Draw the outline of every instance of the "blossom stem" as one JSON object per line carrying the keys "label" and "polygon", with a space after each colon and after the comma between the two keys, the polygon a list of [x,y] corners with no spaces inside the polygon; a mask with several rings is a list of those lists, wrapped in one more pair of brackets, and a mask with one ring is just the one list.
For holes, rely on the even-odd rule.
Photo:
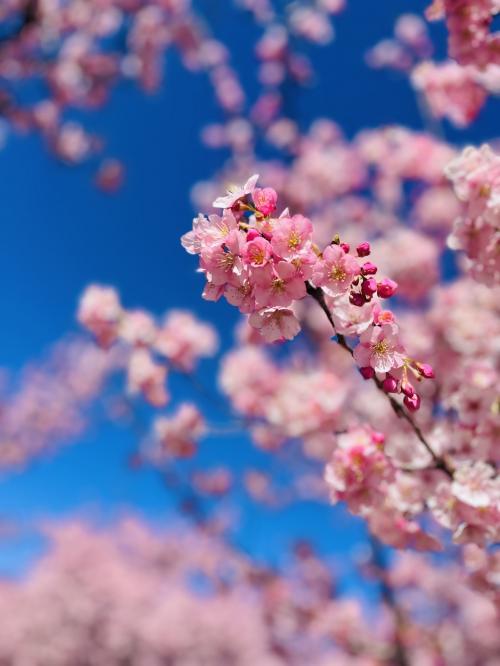
{"label": "blossom stem", "polygon": [[[373,380],[378,388],[387,398],[394,412],[399,418],[403,418],[410,426],[419,440],[431,456],[433,460],[434,468],[442,471],[453,479],[453,471],[448,464],[445,459],[437,455],[425,437],[420,427],[414,421],[408,412],[391,396],[383,390],[382,382],[375,376]],[[315,287],[308,281],[306,285],[307,292],[319,305],[325,314],[335,334],[336,342],[353,357],[353,351],[347,343],[345,337],[337,332],[331,312],[325,300],[324,293],[320,287]]]}

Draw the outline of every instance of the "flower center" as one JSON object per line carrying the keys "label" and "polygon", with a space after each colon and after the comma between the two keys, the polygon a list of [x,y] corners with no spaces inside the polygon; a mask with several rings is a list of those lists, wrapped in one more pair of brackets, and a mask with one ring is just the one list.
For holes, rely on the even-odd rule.
{"label": "flower center", "polygon": [[389,350],[389,345],[387,341],[385,340],[381,340],[376,343],[372,346],[372,350],[373,354],[379,356],[383,356],[387,354]]}
{"label": "flower center", "polygon": [[288,244],[288,248],[291,250],[297,249],[299,246],[301,241],[300,237],[297,233],[296,231],[292,231],[289,237]]}
{"label": "flower center", "polygon": [[229,228],[227,224],[222,222],[218,225],[219,235],[222,239],[226,238],[229,234]]}
{"label": "flower center", "polygon": [[263,250],[259,248],[260,249],[254,249],[252,253],[252,262],[259,265],[263,264],[265,259],[265,254]]}
{"label": "flower center", "polygon": [[252,285],[248,282],[243,283],[238,289],[239,293],[243,296],[245,297],[249,295],[252,289]]}
{"label": "flower center", "polygon": [[236,256],[230,252],[224,252],[219,258],[218,263],[219,267],[224,270],[228,270],[232,268],[235,262]]}
{"label": "flower center", "polygon": [[277,277],[273,279],[272,286],[274,291],[276,292],[280,292],[284,291],[285,283],[286,282],[282,279]]}
{"label": "flower center", "polygon": [[342,281],[346,279],[346,274],[345,270],[341,266],[337,264],[332,267],[329,274],[330,279],[336,281]]}

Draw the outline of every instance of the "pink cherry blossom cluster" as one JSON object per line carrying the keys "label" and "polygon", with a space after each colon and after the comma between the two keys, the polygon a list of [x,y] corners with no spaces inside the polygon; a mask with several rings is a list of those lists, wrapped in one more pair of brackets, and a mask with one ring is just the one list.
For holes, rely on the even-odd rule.
{"label": "pink cherry blossom cluster", "polygon": [[226,354],[221,365],[219,383],[235,410],[248,420],[252,439],[259,447],[271,451],[277,450],[289,439],[300,439],[306,455],[324,460],[331,451],[334,444],[333,432],[344,426],[343,416],[350,391],[347,383],[339,378],[332,370],[294,364],[290,367],[280,367],[265,350],[255,345],[246,345]]}
{"label": "pink cherry blossom cluster", "polygon": [[[404,14],[397,19],[394,30],[394,37],[380,42],[367,53],[367,61],[370,66],[377,68],[387,67],[408,74],[412,85],[420,99],[421,110],[427,124],[435,125],[435,120],[445,118],[459,128],[466,127],[472,123],[484,105],[489,93],[497,94],[500,82],[500,67],[491,63],[485,68],[475,57],[462,60],[450,51],[450,56],[455,59],[438,63],[430,60],[434,53],[434,48],[424,21],[418,15]],[[467,7],[471,6],[471,14],[478,14],[473,2],[466,2]],[[427,12],[428,18],[432,20],[432,12]],[[434,11],[434,19],[439,14]]]}
{"label": "pink cherry blossom cluster", "polygon": [[452,532],[454,540],[458,543],[472,542],[477,544],[494,543],[498,538],[498,526],[500,518],[500,482],[493,466],[480,461],[466,461],[458,464],[451,479],[440,474],[398,467],[397,455],[389,455],[394,444],[386,440],[385,435],[366,428],[357,427],[339,436],[325,472],[325,478],[330,490],[330,499],[334,502],[345,501],[352,512],[365,518],[371,531],[382,541],[397,548],[412,547],[421,550],[442,550],[441,540],[428,533],[428,528],[424,531],[417,520],[427,507],[438,525]]}
{"label": "pink cherry blossom cluster", "polygon": [[[409,619],[419,626],[419,637],[410,650],[417,664],[420,659],[427,660],[430,643],[435,646],[429,650],[438,650],[444,663],[451,661],[464,666],[475,663],[492,665],[490,650],[498,651],[498,638],[493,628],[497,620],[498,607],[491,584],[479,591],[457,562],[448,562],[446,566],[434,565],[416,554],[406,553],[397,557],[393,568],[382,576],[393,592],[404,623]],[[480,554],[488,564],[487,569],[491,578],[498,570],[498,557],[496,565],[484,552]],[[471,561],[478,552],[473,545],[469,551]]]}
{"label": "pink cherry blossom cluster", "polygon": [[470,262],[470,271],[474,278],[481,282],[493,285],[500,283],[500,158],[487,144],[478,149],[469,147],[447,166],[446,173],[453,185],[458,199],[466,204],[464,213],[456,219],[453,231],[448,241],[451,248],[464,250]]}
{"label": "pink cherry blossom cluster", "polygon": [[177,458],[189,458],[195,455],[197,448],[197,441],[207,433],[207,427],[202,415],[194,404],[183,403],[178,408],[175,414],[171,417],[158,417],[154,420],[152,441],[147,442],[144,457],[155,464],[162,464],[166,459]]}
{"label": "pink cherry blossom cluster", "polygon": [[411,75],[411,81],[416,90],[423,94],[433,116],[437,118],[448,118],[456,127],[465,127],[472,123],[485,103],[487,96],[487,91],[481,83],[476,71],[473,67],[463,67],[452,61],[441,64],[426,61],[415,67]]}
{"label": "pink cherry blossom cluster", "polygon": [[[215,96],[222,108],[232,114],[242,109],[244,94],[235,72],[229,64],[229,54],[225,46],[211,36],[206,22],[200,18],[189,0],[147,0],[143,2],[124,0],[99,1],[61,0],[42,2],[35,0],[18,0],[3,3],[0,12],[0,73],[7,84],[0,87],[0,104],[2,115],[16,130],[36,130],[41,134],[54,154],[66,163],[77,164],[102,151],[102,142],[79,123],[67,119],[67,110],[71,108],[99,108],[107,102],[114,87],[122,80],[135,80],[147,93],[156,90],[161,83],[164,54],[173,48],[178,51],[186,68],[193,71],[206,71],[213,86]],[[105,160],[98,170],[95,182],[106,191],[116,191],[123,178],[123,166],[116,160]],[[22,102],[21,83],[43,81],[45,91],[29,104]]]}
{"label": "pink cherry blossom cluster", "polygon": [[366,55],[368,65],[375,68],[388,68],[405,72],[410,70],[416,61],[429,57],[433,51],[433,47],[425,21],[417,15],[407,13],[398,17],[394,29],[394,36],[388,39],[384,39],[375,45]]}
{"label": "pink cherry blossom cluster", "polygon": [[422,486],[414,477],[397,469],[393,461],[384,451],[384,434],[365,428],[354,428],[337,437],[337,444],[325,471],[325,479],[330,491],[331,502],[345,501],[352,512],[366,518],[371,531],[387,544],[402,549],[410,547],[420,550],[441,550],[440,541],[425,532],[415,519],[424,509],[424,498]]}
{"label": "pink cherry blossom cluster", "polygon": [[[207,19],[191,0],[110,0],[103,3],[99,0],[56,0],[49,2],[34,0],[9,0],[0,7],[0,73],[7,83],[0,88],[0,109],[10,125],[19,131],[34,130],[40,133],[53,153],[67,164],[78,164],[103,151],[103,142],[78,122],[67,119],[67,110],[75,108],[99,108],[107,102],[114,87],[122,81],[134,80],[148,93],[160,87],[165,53],[176,49],[188,71],[203,71],[208,75],[217,103],[230,118],[243,112],[247,97],[237,73],[231,64],[229,51],[224,44],[213,36]],[[307,55],[297,49],[297,42],[304,41],[325,45],[333,39],[334,33],[331,17],[344,9],[345,0],[297,1],[285,9],[271,1],[235,0],[235,5],[251,11],[262,34],[255,49],[259,63],[259,78],[262,88],[250,114],[273,117],[283,103],[280,87],[289,79],[300,85],[312,78],[312,66]],[[94,182],[105,191],[114,192],[121,186],[125,170],[117,159],[105,159],[98,169]],[[45,84],[45,91],[29,104],[23,103],[22,84],[40,80]]]}
{"label": "pink cherry blossom cluster", "polygon": [[43,362],[27,364],[16,381],[3,381],[0,393],[0,468],[22,467],[62,445],[76,440],[86,428],[91,418],[91,408],[101,396],[108,379],[123,367],[123,361],[117,353],[105,353],[84,339],[67,337],[52,347],[48,356]]}
{"label": "pink cherry blossom cluster", "polygon": [[500,12],[500,7],[497,0],[436,0],[428,12],[428,17],[432,19],[440,18],[444,16],[449,33],[448,47],[450,56],[462,65],[473,64],[482,69],[490,65],[500,65],[500,36],[498,32],[492,32],[491,27],[494,17]]}
{"label": "pink cherry blossom cluster", "polygon": [[[218,300],[222,295],[242,312],[249,315],[249,323],[268,342],[284,339],[292,339],[300,332],[300,324],[290,306],[306,297],[308,289],[318,290],[331,299],[331,315],[335,321],[337,300],[347,296],[350,305],[361,307],[372,302],[374,298],[387,299],[395,294],[398,284],[389,278],[376,281],[377,266],[370,261],[360,262],[371,254],[370,243],[362,242],[356,248],[356,255],[351,254],[349,245],[336,238],[322,252],[313,243],[313,227],[310,220],[301,215],[290,216],[288,209],[278,217],[272,217],[276,209],[277,193],[271,188],[256,188],[258,176],[253,176],[241,187],[237,187],[214,201],[214,207],[224,209],[222,215],[200,216],[194,220],[193,230],[183,236],[182,242],[187,252],[200,256],[200,270],[205,274],[206,284],[203,294],[208,300]],[[387,393],[403,393],[405,405],[413,412],[419,408],[420,400],[411,381],[412,377],[419,381],[434,376],[431,366],[414,361],[407,356],[399,337],[399,330],[392,312],[382,310],[378,302],[370,312],[372,324],[364,328],[353,356],[366,380],[376,377]],[[340,300],[340,318],[345,314],[346,300]]]}
{"label": "pink cherry blossom cluster", "polygon": [[168,369],[172,368],[184,372],[191,372],[201,358],[213,356],[217,352],[218,341],[215,331],[210,325],[200,322],[189,311],[171,310],[158,325],[150,314],[142,310],[127,310],[122,307],[117,293],[113,288],[91,285],[86,290],[81,298],[78,311],[78,321],[94,335],[98,344],[106,348],[118,341],[128,350],[128,388],[130,395],[142,394],[147,401],[154,406],[160,407],[166,405],[169,400],[166,384]]}

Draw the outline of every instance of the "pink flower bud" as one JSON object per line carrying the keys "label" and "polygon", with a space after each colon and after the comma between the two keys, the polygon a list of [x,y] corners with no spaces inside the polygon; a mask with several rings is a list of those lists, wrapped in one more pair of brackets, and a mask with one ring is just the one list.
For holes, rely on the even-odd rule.
{"label": "pink flower bud", "polygon": [[366,262],[362,265],[361,269],[361,273],[364,275],[375,275],[378,269],[376,265],[375,265],[371,262]]}
{"label": "pink flower bud", "polygon": [[373,278],[369,278],[365,280],[363,280],[362,287],[361,286],[362,292],[365,296],[370,297],[375,293],[377,292],[377,283],[375,279]]}
{"label": "pink flower bud", "polygon": [[356,250],[359,257],[364,257],[369,255],[371,251],[370,245],[368,242],[364,242],[357,246]]}
{"label": "pink flower bud", "polygon": [[380,432],[374,431],[371,436],[373,443],[377,445],[381,445],[384,444],[385,440],[385,436],[384,434]]}
{"label": "pink flower bud", "polygon": [[369,366],[365,367],[363,367],[359,369],[360,373],[366,381],[367,380],[371,379],[375,376],[375,372],[373,368]]}
{"label": "pink flower bud", "polygon": [[377,292],[380,298],[389,298],[394,295],[399,285],[394,281],[388,278],[386,278],[377,284]]}
{"label": "pink flower bud", "polygon": [[385,392],[389,393],[393,393],[397,392],[397,388],[398,384],[396,379],[390,375],[389,375],[384,379],[383,384],[383,388]]}
{"label": "pink flower bud", "polygon": [[351,304],[355,305],[360,307],[364,305],[366,301],[362,294],[356,293],[351,293],[349,299]]}
{"label": "pink flower bud", "polygon": [[376,304],[375,308],[374,317],[374,323],[380,326],[387,323],[395,323],[395,317],[393,313],[389,310],[381,310],[380,305]]}
{"label": "pink flower bud", "polygon": [[422,377],[431,379],[435,377],[435,374],[433,368],[430,364],[420,363],[416,363],[416,367]]}
{"label": "pink flower bud", "polygon": [[248,242],[255,239],[256,237],[260,236],[260,233],[255,229],[250,229],[247,234],[246,238]]}
{"label": "pink flower bud", "polygon": [[417,411],[420,407],[421,400],[419,395],[415,393],[410,397],[411,396],[405,396],[404,401],[404,403],[409,410],[412,411]]}
{"label": "pink flower bud", "polygon": [[253,192],[252,196],[254,204],[257,210],[265,216],[270,215],[276,208],[278,196],[276,192],[273,188],[256,188]]}
{"label": "pink flower bud", "polygon": [[346,254],[349,253],[350,247],[350,245],[346,243],[341,243],[340,246],[344,251]]}
{"label": "pink flower bud", "polygon": [[412,397],[415,393],[414,387],[408,382],[407,381],[403,381],[401,385],[401,389],[404,394],[409,397]]}

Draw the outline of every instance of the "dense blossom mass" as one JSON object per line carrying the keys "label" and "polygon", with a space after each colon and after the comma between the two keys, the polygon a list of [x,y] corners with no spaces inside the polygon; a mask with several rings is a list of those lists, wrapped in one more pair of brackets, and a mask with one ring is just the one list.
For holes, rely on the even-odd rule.
{"label": "dense blossom mass", "polygon": [[151,532],[136,520],[129,519],[105,534],[79,522],[45,526],[52,547],[25,581],[0,584],[0,606],[4,616],[0,631],[0,657],[3,663],[64,666],[81,662],[98,666],[119,666],[125,663],[156,666],[164,665],[299,666],[303,663],[384,666],[395,664],[404,648],[410,663],[440,663],[447,666],[494,665],[500,647],[496,628],[498,620],[493,581],[488,578],[485,555],[470,549],[465,560],[472,577],[468,581],[456,565],[445,570],[414,554],[400,556],[390,574],[373,561],[360,566],[366,576],[393,593],[398,605],[397,616],[389,606],[372,618],[357,600],[331,593],[336,581],[328,567],[306,543],[297,544],[288,568],[280,572],[254,562],[202,530],[191,529],[159,535]]}

